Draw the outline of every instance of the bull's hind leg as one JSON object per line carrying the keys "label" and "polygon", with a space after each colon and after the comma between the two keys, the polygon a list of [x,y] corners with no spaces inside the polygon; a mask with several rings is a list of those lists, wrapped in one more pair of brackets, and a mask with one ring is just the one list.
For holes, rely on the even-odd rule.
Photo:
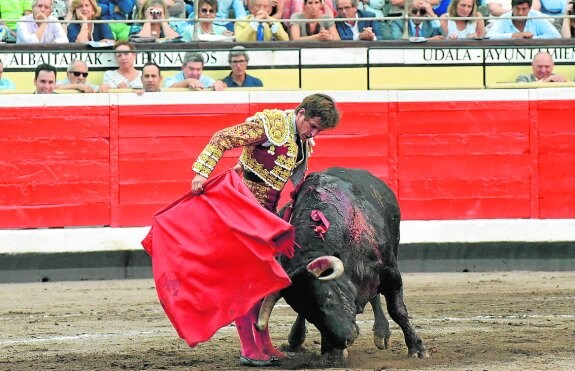
{"label": "bull's hind leg", "polygon": [[292,326],[289,334],[288,341],[290,350],[300,350],[305,340],[306,334],[306,320],[302,315],[298,314],[296,320]]}
{"label": "bull's hind leg", "polygon": [[389,341],[391,334],[388,321],[384,314],[381,303],[381,298],[378,293],[370,302],[373,310],[374,316],[374,323],[373,328],[374,338],[374,342],[377,348],[382,349],[389,349]]}
{"label": "bull's hind leg", "polygon": [[408,356],[416,358],[424,358],[428,357],[426,346],[410,324],[408,312],[403,299],[403,290],[402,279],[400,273],[397,269],[386,269],[382,275],[381,283],[382,293],[386,299],[388,312],[390,316],[401,328],[404,334],[405,341],[408,348]]}

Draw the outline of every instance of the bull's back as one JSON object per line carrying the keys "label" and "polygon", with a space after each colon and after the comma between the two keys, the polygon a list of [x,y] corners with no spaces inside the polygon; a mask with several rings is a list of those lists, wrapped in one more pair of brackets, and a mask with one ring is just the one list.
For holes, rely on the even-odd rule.
{"label": "bull's back", "polygon": [[[360,169],[333,167],[321,171],[309,174],[301,187],[296,200],[292,222],[296,226],[297,242],[309,243],[315,241],[325,246],[339,246],[343,243],[353,242],[354,233],[361,233],[361,227],[373,229],[373,237],[383,250],[388,246],[393,247],[393,254],[397,255],[397,246],[399,242],[399,229],[400,213],[397,200],[392,190],[382,181],[367,171]],[[310,214],[312,210],[318,210],[323,212],[330,223],[329,231],[325,235],[326,241],[319,242],[310,226]]]}

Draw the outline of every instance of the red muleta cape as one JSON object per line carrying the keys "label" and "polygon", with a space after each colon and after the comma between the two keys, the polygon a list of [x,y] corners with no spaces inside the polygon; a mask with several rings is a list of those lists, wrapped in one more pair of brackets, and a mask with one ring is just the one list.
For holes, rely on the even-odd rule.
{"label": "red muleta cape", "polygon": [[271,212],[263,208],[234,171],[228,170],[207,181],[204,185],[204,192],[198,195],[189,193],[162,209],[154,215],[152,227],[142,244],[152,259],[153,274],[159,299],[166,313],[179,335],[192,347],[211,338],[215,332],[249,311],[255,303],[267,295],[287,287],[292,282],[274,257],[280,252],[293,252],[295,228]]}

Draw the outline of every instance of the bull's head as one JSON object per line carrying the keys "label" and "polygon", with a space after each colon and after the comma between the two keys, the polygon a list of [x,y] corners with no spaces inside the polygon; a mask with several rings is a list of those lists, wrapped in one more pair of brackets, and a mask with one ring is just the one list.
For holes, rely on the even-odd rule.
{"label": "bull's head", "polygon": [[[327,352],[334,349],[344,349],[353,343],[358,334],[358,330],[355,320],[357,311],[355,303],[356,293],[355,287],[348,276],[344,274],[344,266],[341,260],[334,256],[323,256],[315,259],[291,276],[292,284],[287,288],[282,290],[282,294],[290,306],[318,328],[322,335],[322,352]],[[258,328],[265,328],[273,306],[280,296],[278,294],[265,299],[258,322]]]}

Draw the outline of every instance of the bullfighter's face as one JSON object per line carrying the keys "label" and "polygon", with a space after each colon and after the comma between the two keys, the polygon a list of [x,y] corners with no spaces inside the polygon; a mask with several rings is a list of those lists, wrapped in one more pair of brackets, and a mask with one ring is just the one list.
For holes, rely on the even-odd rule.
{"label": "bullfighter's face", "polygon": [[318,135],[322,131],[321,120],[319,117],[306,118],[305,111],[304,109],[300,109],[296,115],[296,125],[299,137],[303,141],[314,137]]}

